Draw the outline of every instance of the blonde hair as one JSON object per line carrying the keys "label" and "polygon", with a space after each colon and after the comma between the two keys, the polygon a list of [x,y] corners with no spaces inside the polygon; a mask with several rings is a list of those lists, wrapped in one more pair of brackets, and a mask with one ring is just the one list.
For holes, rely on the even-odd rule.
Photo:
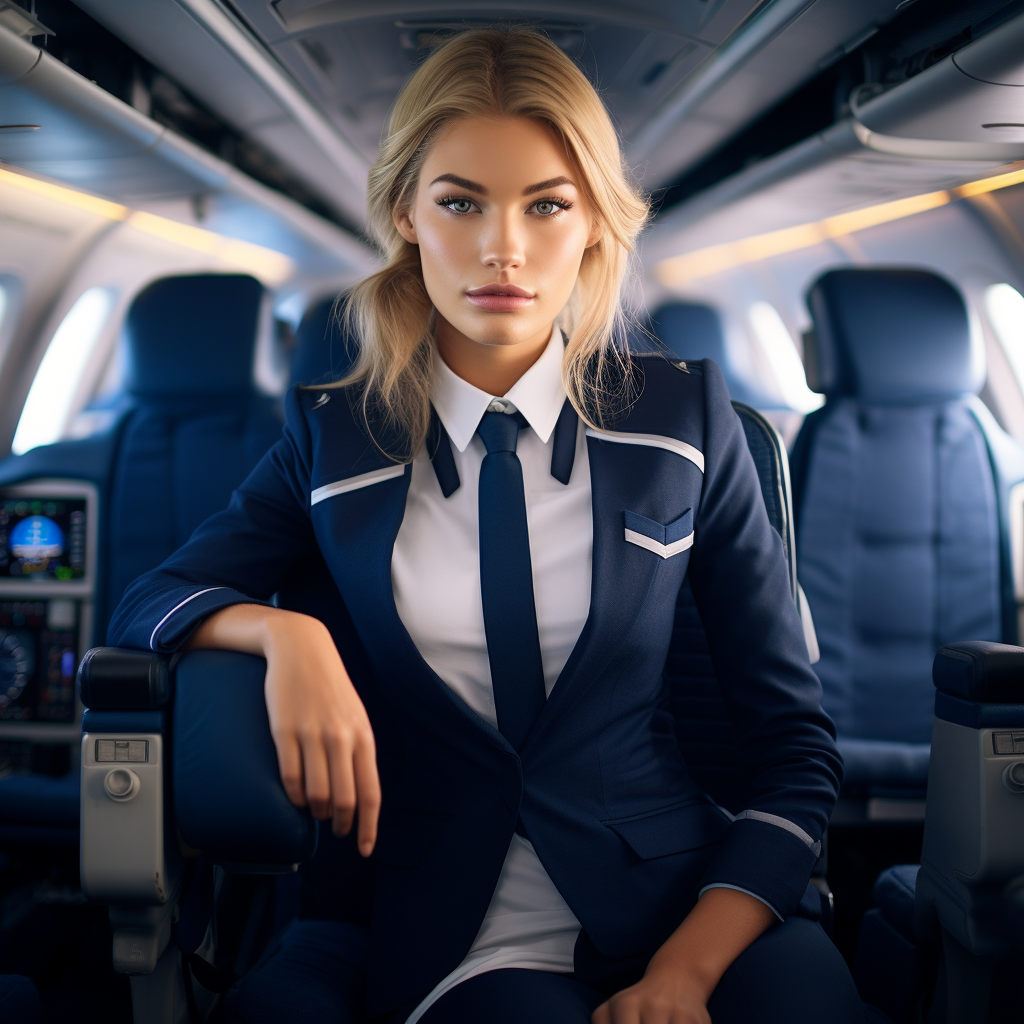
{"label": "blonde hair", "polygon": [[[397,461],[410,461],[423,443],[429,429],[434,311],[423,281],[418,247],[401,238],[393,217],[413,203],[423,161],[439,134],[455,120],[471,116],[525,117],[547,124],[560,137],[580,179],[579,187],[603,227],[602,237],[585,252],[574,291],[558,322],[567,338],[562,371],[566,393],[579,415],[592,426],[602,426],[629,389],[629,359],[621,336],[624,322],[620,293],[636,238],[648,215],[648,205],[626,176],[614,127],[599,97],[582,72],[556,45],[535,31],[480,29],[463,32],[443,44],[424,62],[400,92],[384,132],[379,157],[368,175],[368,225],[384,249],[385,266],[356,286],[347,299],[343,315],[349,336],[357,339],[358,356],[351,372],[337,386],[354,385],[369,431],[378,445]],[[382,443],[373,424],[381,424],[396,442]]]}

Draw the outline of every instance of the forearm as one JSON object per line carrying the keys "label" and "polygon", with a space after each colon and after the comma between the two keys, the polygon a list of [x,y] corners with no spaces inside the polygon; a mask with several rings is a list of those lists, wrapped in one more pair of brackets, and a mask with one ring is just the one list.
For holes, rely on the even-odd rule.
{"label": "forearm", "polygon": [[707,890],[683,922],[651,959],[644,976],[638,983],[616,994],[594,1011],[592,1024],[711,1024],[707,1009],[707,1003],[722,977],[736,958],[777,920],[773,911],[758,899],[736,890],[718,887]]}
{"label": "forearm", "polygon": [[727,969],[743,951],[778,919],[766,904],[748,894],[724,887],[716,887],[707,890],[680,926],[661,947],[649,963],[645,977],[682,980],[706,1003]]}
{"label": "forearm", "polygon": [[285,631],[293,637],[308,633],[325,633],[326,629],[320,621],[304,614],[259,604],[242,604],[225,607],[210,615],[200,624],[182,647],[182,652],[197,649],[226,649],[265,657]]}

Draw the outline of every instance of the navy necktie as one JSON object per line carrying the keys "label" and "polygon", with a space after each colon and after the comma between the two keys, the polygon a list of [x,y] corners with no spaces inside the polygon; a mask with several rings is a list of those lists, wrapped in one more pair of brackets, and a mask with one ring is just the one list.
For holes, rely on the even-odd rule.
{"label": "navy necktie", "polygon": [[522,467],[516,452],[518,432],[524,421],[520,413],[486,412],[476,430],[486,447],[479,478],[479,522],[481,587],[486,638],[498,729],[518,752],[546,699],[535,605]]}

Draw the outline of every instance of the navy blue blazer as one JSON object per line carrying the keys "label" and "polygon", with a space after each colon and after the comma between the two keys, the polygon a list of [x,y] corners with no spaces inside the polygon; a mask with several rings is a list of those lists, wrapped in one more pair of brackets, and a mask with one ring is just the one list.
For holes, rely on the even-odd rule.
{"label": "navy blue blazer", "polygon": [[[784,917],[794,912],[804,893],[842,777],[832,723],[820,708],[820,685],[810,666],[780,538],[768,523],[753,462],[720,372],[710,360],[679,367],[658,355],[636,359],[643,393],[607,436],[588,432],[594,525],[592,600],[585,627],[520,755],[436,676],[422,659],[398,616],[391,586],[391,553],[404,512],[411,470],[388,460],[369,441],[341,390],[319,402],[320,391],[290,390],[284,436],[235,493],[228,509],[210,518],[176,554],[129,587],[110,624],[110,644],[176,651],[205,616],[230,604],[311,589],[295,602],[326,622],[366,705],[377,737],[383,796],[376,861],[369,1005],[371,1015],[390,1012],[424,994],[462,961],[478,931],[519,818],[550,877],[581,923],[576,970],[606,980],[627,964],[642,964],[681,922],[703,886],[718,882],[759,895]],[[675,599],[687,572],[749,777],[750,809],[733,822],[691,781],[665,706],[663,672],[672,639]],[[637,534],[678,553],[668,556],[637,543]],[[678,544],[691,521],[693,546]]]}

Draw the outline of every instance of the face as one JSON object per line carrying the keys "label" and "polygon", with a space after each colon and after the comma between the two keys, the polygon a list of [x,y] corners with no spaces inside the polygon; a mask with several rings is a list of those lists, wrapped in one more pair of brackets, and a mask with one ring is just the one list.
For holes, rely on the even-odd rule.
{"label": "face", "polygon": [[525,362],[524,370],[543,351],[555,320],[573,291],[585,249],[597,241],[601,232],[575,181],[577,177],[556,134],[544,124],[523,118],[467,118],[456,122],[438,138],[424,161],[412,207],[394,220],[402,236],[419,247],[425,287],[438,313],[437,339],[443,358],[459,373],[458,361],[509,366]]}

